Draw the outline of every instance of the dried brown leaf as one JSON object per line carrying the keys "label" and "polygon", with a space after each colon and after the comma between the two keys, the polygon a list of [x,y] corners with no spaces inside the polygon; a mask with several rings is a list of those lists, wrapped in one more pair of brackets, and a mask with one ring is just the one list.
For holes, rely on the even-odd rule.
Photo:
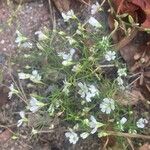
{"label": "dried brown leaf", "polygon": [[70,0],[52,0],[54,3],[57,9],[61,12],[66,12],[70,10]]}
{"label": "dried brown leaf", "polygon": [[2,144],[11,138],[12,134],[7,128],[5,131],[0,134],[0,143]]}
{"label": "dried brown leaf", "polygon": [[145,144],[138,149],[140,150],[150,150],[150,144],[147,143]]}

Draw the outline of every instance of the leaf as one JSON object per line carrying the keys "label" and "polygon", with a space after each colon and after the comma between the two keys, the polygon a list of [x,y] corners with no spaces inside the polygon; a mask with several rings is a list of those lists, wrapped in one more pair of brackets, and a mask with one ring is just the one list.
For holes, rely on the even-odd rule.
{"label": "leaf", "polygon": [[132,0],[131,2],[126,0],[113,0],[113,2],[116,8],[117,12],[117,14],[121,14],[128,13],[133,17],[134,21],[136,16],[138,17],[138,21],[141,25],[142,27],[146,28],[150,28],[150,0]]}
{"label": "leaf", "polygon": [[147,143],[145,144],[138,149],[140,150],[150,150],[150,144]]}
{"label": "leaf", "polygon": [[0,135],[0,144],[4,144],[5,142],[11,138],[12,134],[8,129],[4,130]]}
{"label": "leaf", "polygon": [[146,15],[146,19],[145,20],[142,24],[142,27],[146,28],[150,28],[150,0],[132,0],[132,3],[138,6],[144,11]]}
{"label": "leaf", "polygon": [[52,0],[56,7],[60,12],[60,13],[63,12],[68,12],[70,9],[70,0]]}

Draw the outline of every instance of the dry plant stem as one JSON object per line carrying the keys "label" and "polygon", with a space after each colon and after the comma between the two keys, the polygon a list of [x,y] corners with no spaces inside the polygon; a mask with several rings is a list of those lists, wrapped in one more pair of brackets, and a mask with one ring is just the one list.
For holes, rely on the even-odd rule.
{"label": "dry plant stem", "polygon": [[137,35],[138,31],[138,29],[137,28],[133,28],[129,36],[124,37],[121,41],[113,46],[115,48],[113,49],[119,50],[124,47],[133,40],[133,38]]}
{"label": "dry plant stem", "polygon": [[109,140],[109,137],[107,137],[107,139],[103,147],[103,150],[108,150],[106,148],[108,144]]}
{"label": "dry plant stem", "polygon": [[138,134],[134,134],[126,133],[111,131],[106,132],[110,135],[115,136],[117,136],[129,138],[136,138],[145,139],[149,139],[150,141],[150,136]]}
{"label": "dry plant stem", "polygon": [[132,150],[135,150],[131,140],[130,138],[127,138],[127,140]]}
{"label": "dry plant stem", "polygon": [[126,87],[130,87],[132,85],[141,78],[141,74],[140,76],[136,78],[133,82],[132,82]]}
{"label": "dry plant stem", "polygon": [[20,79],[19,81],[19,86],[22,94],[26,102],[28,101],[28,100],[25,93],[23,88],[20,82]]}
{"label": "dry plant stem", "polygon": [[91,5],[83,0],[79,0],[80,2],[86,5],[90,6]]}
{"label": "dry plant stem", "polygon": [[27,101],[27,99],[25,95],[24,91],[22,92],[23,89],[20,89],[13,77],[11,73],[10,74],[11,78],[13,82],[17,88],[17,90],[21,93],[22,93],[21,97],[19,94],[17,96],[23,101],[27,104],[28,104]]}

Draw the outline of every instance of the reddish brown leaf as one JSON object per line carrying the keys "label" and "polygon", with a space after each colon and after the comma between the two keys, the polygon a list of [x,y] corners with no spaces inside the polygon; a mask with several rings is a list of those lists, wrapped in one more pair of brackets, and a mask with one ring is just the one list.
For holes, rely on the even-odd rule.
{"label": "reddish brown leaf", "polygon": [[7,128],[5,131],[0,134],[0,142],[1,144],[5,142],[11,138],[12,134]]}
{"label": "reddish brown leaf", "polygon": [[150,145],[147,143],[145,144],[138,149],[140,150],[150,150]]}
{"label": "reddish brown leaf", "polygon": [[57,9],[61,12],[66,12],[70,10],[70,0],[52,0],[54,3]]}
{"label": "reddish brown leaf", "polygon": [[146,28],[150,27],[150,0],[132,0],[132,3],[138,6],[144,11],[146,15],[146,19],[144,23],[141,25],[144,27],[148,27]]}

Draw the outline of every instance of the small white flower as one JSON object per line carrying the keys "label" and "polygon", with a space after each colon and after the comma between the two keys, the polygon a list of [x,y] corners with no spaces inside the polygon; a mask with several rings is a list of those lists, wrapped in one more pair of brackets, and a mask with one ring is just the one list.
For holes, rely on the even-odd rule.
{"label": "small white flower", "polygon": [[93,96],[98,95],[99,95],[99,92],[97,88],[93,85],[89,85],[89,90]]}
{"label": "small white flower", "polygon": [[32,49],[33,48],[33,44],[30,42],[25,42],[21,44],[20,47],[20,48],[25,49]]}
{"label": "small white flower", "polygon": [[18,92],[19,91],[15,89],[13,84],[11,84],[9,88],[9,90],[10,90],[8,94],[8,98],[11,99],[13,94],[17,94]]}
{"label": "small white flower", "polygon": [[84,83],[79,82],[78,85],[80,88],[81,89],[77,92],[81,95],[81,98],[85,98],[86,97],[86,93],[88,93],[88,88],[86,84]]}
{"label": "small white flower", "polygon": [[121,69],[118,69],[117,73],[119,74],[117,75],[121,77],[122,76],[127,76],[127,69],[125,68],[120,68]]}
{"label": "small white flower", "polygon": [[70,51],[67,55],[65,52],[60,52],[59,51],[58,56],[63,58],[64,61],[61,63],[65,66],[68,66],[72,64],[73,54],[74,56],[75,50],[76,49],[70,49]]}
{"label": "small white flower", "polygon": [[72,71],[75,72],[79,72],[81,69],[82,68],[80,64],[76,64],[78,65],[73,66]]}
{"label": "small white flower", "polygon": [[93,93],[88,92],[87,91],[86,96],[85,98],[87,102],[91,102],[92,101],[91,97],[92,98],[96,95],[91,94]]}
{"label": "small white flower", "polygon": [[77,92],[81,95],[81,98],[85,98],[87,102],[91,102],[92,101],[91,98],[92,98],[99,94],[99,92],[97,88],[93,85],[87,85],[84,83],[79,82],[78,85],[80,88],[81,89]]}
{"label": "small white flower", "polygon": [[124,117],[120,120],[120,124],[122,124],[122,125],[126,123],[127,121],[128,120]]}
{"label": "small white flower", "polygon": [[62,91],[67,95],[69,94],[69,88],[71,85],[72,84],[68,82],[67,83],[66,78],[64,82],[63,80],[64,86]]}
{"label": "small white flower", "polygon": [[116,53],[113,51],[107,51],[105,55],[105,59],[108,61],[115,60],[116,56]]}
{"label": "small white flower", "polygon": [[115,103],[113,99],[108,98],[104,98],[102,103],[100,105],[101,110],[103,113],[110,114],[112,110],[116,109],[115,108]]}
{"label": "small white flower", "polygon": [[26,117],[25,118],[25,113],[26,112],[23,111],[19,112],[19,114],[21,118],[22,119],[18,120],[17,127],[20,127],[23,123],[28,121]]}
{"label": "small white flower", "polygon": [[100,7],[99,3],[97,1],[95,5],[94,3],[91,7],[91,13],[92,15],[99,11]]}
{"label": "small white flower", "polygon": [[41,107],[45,106],[45,104],[37,100],[36,98],[32,97],[31,97],[28,108],[29,108],[30,111],[34,113],[38,111]]}
{"label": "small white flower", "polygon": [[127,121],[128,120],[124,117],[119,121],[117,123],[120,130],[124,131],[124,126],[123,126]]}
{"label": "small white flower", "polygon": [[137,122],[136,124],[138,128],[144,128],[145,126],[146,123],[147,125],[148,121],[146,119],[142,118],[140,118]]}
{"label": "small white flower", "polygon": [[17,30],[16,32],[17,36],[16,40],[15,41],[18,45],[18,47],[28,39],[24,36]]}
{"label": "small white flower", "polygon": [[32,55],[29,54],[24,54],[24,58],[28,58]]}
{"label": "small white flower", "polygon": [[77,42],[71,37],[70,36],[66,36],[67,40],[68,40],[70,45],[74,44],[75,43]]}
{"label": "small white flower", "polygon": [[69,142],[73,144],[76,144],[79,139],[78,134],[77,136],[77,132],[76,134],[73,130],[69,130],[71,131],[65,133],[65,135],[68,139],[69,137]]}
{"label": "small white flower", "polygon": [[29,79],[31,75],[29,74],[28,74],[21,72],[22,73],[18,73],[18,75],[19,79],[24,80],[25,79]]}
{"label": "small white flower", "polygon": [[34,135],[38,133],[38,130],[37,130],[33,128],[32,127],[32,131],[31,131],[33,135]]}
{"label": "small white flower", "polygon": [[41,76],[39,75],[37,70],[33,70],[32,73],[32,75],[30,75],[30,80],[35,83],[41,83]]}
{"label": "small white flower", "polygon": [[39,41],[43,41],[49,38],[41,31],[37,31],[36,30],[35,35],[38,35],[38,39]]}
{"label": "small white flower", "polygon": [[89,21],[88,19],[89,25],[90,23],[93,27],[100,28],[103,26],[93,17],[90,17]]}
{"label": "small white flower", "polygon": [[121,77],[117,77],[117,82],[119,86],[122,86],[124,82],[123,81]]}
{"label": "small white flower", "polygon": [[90,119],[91,121],[89,123],[90,128],[92,128],[91,134],[92,134],[96,133],[98,128],[103,126],[105,124],[103,124],[99,122],[98,123],[94,116],[91,116]]}
{"label": "small white flower", "polygon": [[71,10],[66,13],[62,12],[62,14],[61,14],[64,20],[64,22],[67,22],[71,19],[76,17],[73,10]]}
{"label": "small white flower", "polygon": [[80,134],[80,136],[82,139],[86,139],[90,134],[87,132],[82,132],[84,133]]}

